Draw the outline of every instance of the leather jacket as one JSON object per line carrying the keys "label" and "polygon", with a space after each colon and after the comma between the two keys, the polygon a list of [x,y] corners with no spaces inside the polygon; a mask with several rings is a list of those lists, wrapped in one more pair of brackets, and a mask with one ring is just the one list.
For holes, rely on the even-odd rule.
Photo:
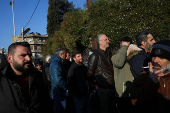
{"label": "leather jacket", "polygon": [[98,87],[105,88],[114,88],[115,86],[114,77],[114,73],[113,66],[111,60],[111,53],[106,51],[104,51],[99,48],[95,51],[94,51],[92,55],[90,56],[88,64],[88,69],[87,76],[90,77],[95,77],[95,82]]}

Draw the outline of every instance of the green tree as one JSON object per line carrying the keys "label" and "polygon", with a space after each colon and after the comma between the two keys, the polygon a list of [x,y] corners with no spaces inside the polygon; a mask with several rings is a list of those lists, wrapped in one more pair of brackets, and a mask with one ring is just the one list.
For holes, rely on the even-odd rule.
{"label": "green tree", "polygon": [[75,51],[76,50],[82,51],[87,47],[89,42],[88,37],[89,37],[88,34],[88,17],[86,9],[85,11],[74,11],[70,12],[65,15],[64,20],[61,24],[61,35],[62,33],[64,43],[66,47],[67,48],[71,51]]}
{"label": "green tree", "polygon": [[69,0],[49,0],[48,4],[49,2],[49,5],[47,19],[47,33],[49,37],[53,36],[51,35],[55,33],[55,31],[59,31],[60,30],[60,26],[62,25],[60,25],[63,20],[64,14],[75,9],[74,8],[72,1],[71,3],[69,2],[67,1]]}
{"label": "green tree", "polygon": [[[165,37],[170,37],[170,31],[169,33],[170,26],[168,25],[170,21],[170,1],[164,0],[97,0],[92,3],[88,10],[67,12],[63,17],[60,27],[55,33],[54,37],[52,38],[51,45],[47,46],[50,50],[54,52],[56,48],[62,45],[63,46],[71,51],[80,50],[78,49],[84,50],[84,48],[88,48],[90,41],[90,37],[95,37],[99,34],[104,33],[109,37],[111,45],[111,49],[116,50],[119,44],[120,38],[127,36],[131,37],[135,43],[135,36],[140,32],[145,30],[149,30],[152,34],[156,41],[161,40]],[[58,39],[61,43],[57,43]]]}

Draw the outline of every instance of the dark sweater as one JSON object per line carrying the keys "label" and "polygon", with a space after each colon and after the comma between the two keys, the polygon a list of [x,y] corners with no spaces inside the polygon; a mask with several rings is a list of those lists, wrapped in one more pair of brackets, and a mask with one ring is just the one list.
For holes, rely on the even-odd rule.
{"label": "dark sweater", "polygon": [[77,98],[81,98],[83,96],[87,96],[89,92],[88,89],[87,74],[87,67],[83,64],[79,65],[74,62],[73,63],[70,68],[68,72],[68,84],[70,93],[71,93],[77,97]]}

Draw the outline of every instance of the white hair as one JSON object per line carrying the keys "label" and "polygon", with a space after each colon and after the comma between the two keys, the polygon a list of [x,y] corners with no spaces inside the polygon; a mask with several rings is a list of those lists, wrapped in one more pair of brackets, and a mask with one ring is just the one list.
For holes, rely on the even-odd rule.
{"label": "white hair", "polygon": [[45,60],[45,62],[49,63],[49,59],[51,59],[51,54],[47,54]]}
{"label": "white hair", "polygon": [[63,54],[65,50],[64,48],[61,48],[57,49],[57,50],[55,54],[59,56],[62,52]]}
{"label": "white hair", "polygon": [[97,42],[98,46],[99,44],[100,39],[101,41],[102,35],[106,35],[104,34],[98,34],[97,37]]}

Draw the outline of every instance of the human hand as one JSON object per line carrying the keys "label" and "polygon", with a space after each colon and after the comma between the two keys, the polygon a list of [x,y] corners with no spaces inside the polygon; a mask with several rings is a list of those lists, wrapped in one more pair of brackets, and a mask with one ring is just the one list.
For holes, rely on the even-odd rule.
{"label": "human hand", "polygon": [[124,45],[129,46],[130,44],[130,42],[128,42],[122,41],[121,43],[122,47]]}
{"label": "human hand", "polygon": [[159,81],[160,76],[165,76],[160,72],[164,71],[162,69],[154,70],[153,71],[152,64],[151,62],[148,63],[149,69],[149,76],[156,85]]}
{"label": "human hand", "polygon": [[153,70],[153,68],[151,67],[153,67],[151,62],[148,63],[149,67],[149,72],[154,74],[158,76],[164,76],[163,72],[162,74],[163,69],[157,69]]}

